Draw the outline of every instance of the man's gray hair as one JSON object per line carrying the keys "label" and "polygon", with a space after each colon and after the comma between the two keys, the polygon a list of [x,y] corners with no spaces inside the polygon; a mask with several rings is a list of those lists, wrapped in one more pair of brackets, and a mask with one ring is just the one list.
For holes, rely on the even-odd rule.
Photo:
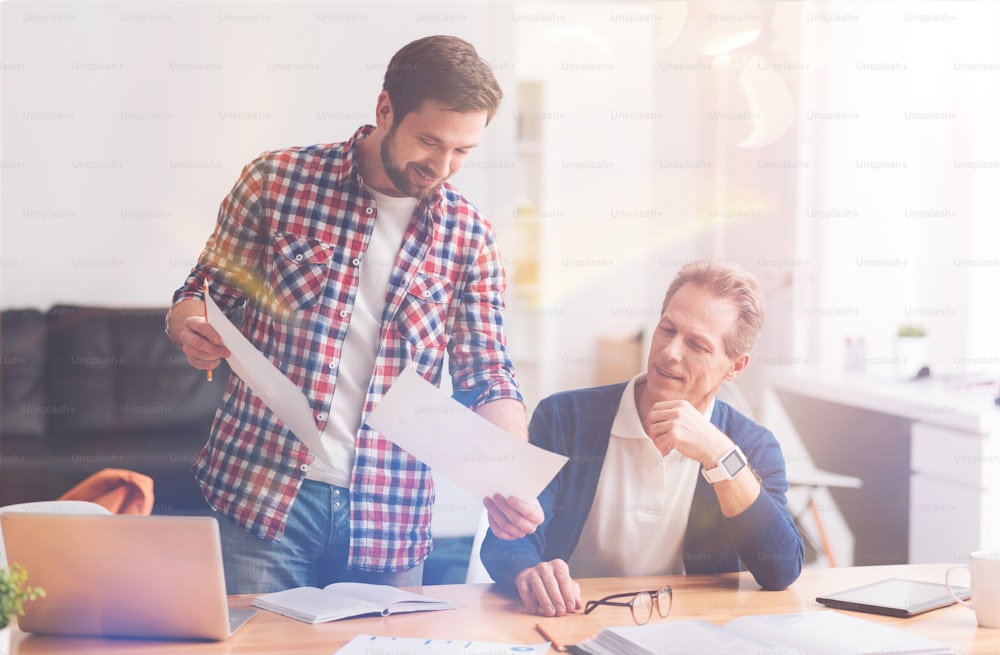
{"label": "man's gray hair", "polygon": [[668,288],[661,309],[661,315],[677,291],[686,284],[693,284],[708,291],[717,297],[731,301],[735,306],[737,313],[735,328],[725,339],[726,354],[733,358],[748,354],[752,351],[764,322],[765,304],[761,288],[756,278],[749,272],[735,264],[717,261],[700,260],[686,263],[676,275]]}

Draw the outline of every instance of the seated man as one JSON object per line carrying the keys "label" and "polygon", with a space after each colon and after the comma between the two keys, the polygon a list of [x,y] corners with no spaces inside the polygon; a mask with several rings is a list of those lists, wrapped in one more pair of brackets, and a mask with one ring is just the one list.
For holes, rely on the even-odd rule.
{"label": "seated man", "polygon": [[531,442],[571,458],[539,497],[546,518],[535,533],[510,542],[488,533],[481,549],[482,562],[495,581],[515,589],[531,612],[554,617],[583,607],[575,577],[629,576],[729,572],[747,568],[762,588],[779,591],[797,579],[802,567],[803,543],[786,505],[787,482],[782,452],[772,433],[714,397],[724,381],[735,379],[745,368],[763,322],[764,306],[759,284],[749,273],[730,265],[707,262],[685,264],[668,288],[652,341],[645,372],[626,383],[560,393],[541,401],[530,423]]}

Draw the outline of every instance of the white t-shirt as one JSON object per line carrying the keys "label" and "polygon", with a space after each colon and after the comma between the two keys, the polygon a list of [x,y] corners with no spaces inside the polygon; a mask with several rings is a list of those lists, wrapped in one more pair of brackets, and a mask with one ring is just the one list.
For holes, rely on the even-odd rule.
{"label": "white t-shirt", "polygon": [[375,198],[378,211],[369,243],[362,257],[359,286],[343,346],[335,391],[329,413],[329,419],[321,438],[322,448],[335,467],[331,468],[318,458],[314,459],[305,477],[348,488],[354,461],[356,439],[378,352],[381,321],[390,278],[398,257],[403,237],[418,202],[416,198],[386,196],[368,187]]}
{"label": "white t-shirt", "polygon": [[[701,464],[674,451],[664,457],[646,433],[641,422],[635,400],[635,384],[645,374],[639,374],[629,382],[622,397],[611,431],[611,437],[592,506],[584,525],[580,539],[568,563],[573,578],[684,574],[683,545],[692,500]],[[714,406],[714,399],[705,415],[710,417]]]}

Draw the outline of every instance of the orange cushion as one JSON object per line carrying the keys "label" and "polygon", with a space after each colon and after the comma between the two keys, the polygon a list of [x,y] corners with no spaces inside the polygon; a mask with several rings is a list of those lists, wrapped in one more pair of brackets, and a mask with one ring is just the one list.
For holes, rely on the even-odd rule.
{"label": "orange cushion", "polygon": [[154,504],[153,481],[151,477],[133,471],[108,468],[93,474],[59,497],[59,500],[80,500],[96,502],[115,514],[131,514],[150,515]]}

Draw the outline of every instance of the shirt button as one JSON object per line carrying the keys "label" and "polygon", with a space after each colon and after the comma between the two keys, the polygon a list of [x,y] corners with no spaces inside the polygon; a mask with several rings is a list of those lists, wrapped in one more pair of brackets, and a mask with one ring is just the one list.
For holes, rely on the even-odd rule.
{"label": "shirt button", "polygon": [[328,364],[328,368],[331,370],[335,369],[336,365],[336,363],[335,362],[331,362]]}
{"label": "shirt button", "polygon": [[425,298],[429,298],[431,296],[431,292],[429,290],[425,290],[423,293],[423,295]]}
{"label": "shirt button", "polygon": [[355,266],[359,266],[361,262],[361,259],[359,258],[355,258],[352,260],[352,264]]}
{"label": "shirt button", "polygon": [[370,215],[374,213],[374,209],[371,207],[366,207],[365,209],[365,213],[368,215]]}
{"label": "shirt button", "polygon": [[349,313],[345,310],[341,310],[338,315],[342,318],[346,317],[348,314]]}
{"label": "shirt button", "polygon": [[320,422],[325,421],[327,417],[326,414],[322,413],[318,413],[316,416],[316,420]]}
{"label": "shirt button", "polygon": [[304,258],[302,254],[297,254],[295,257],[295,261],[299,262],[303,261]]}
{"label": "shirt button", "polygon": [[304,464],[303,464],[299,466],[299,469],[302,471],[307,471],[308,469],[308,465]]}

